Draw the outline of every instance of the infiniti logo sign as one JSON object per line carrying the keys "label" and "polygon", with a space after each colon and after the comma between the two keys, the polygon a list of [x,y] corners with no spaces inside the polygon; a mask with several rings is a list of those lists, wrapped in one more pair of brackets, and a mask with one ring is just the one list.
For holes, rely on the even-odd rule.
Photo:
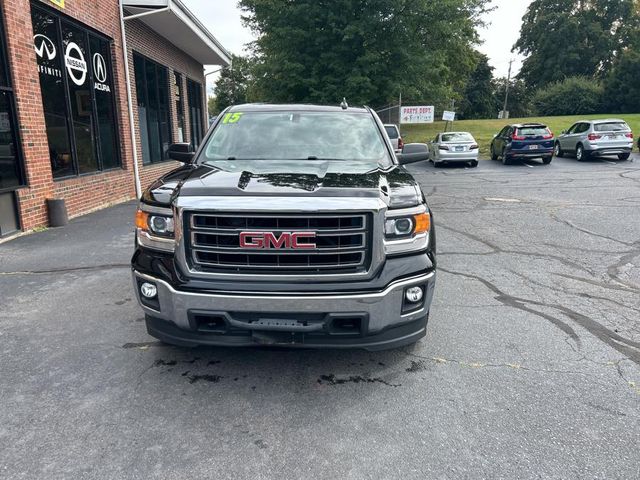
{"label": "infiniti logo sign", "polygon": [[54,59],[57,54],[57,50],[54,44],[51,39],[46,36],[42,34],[36,34],[34,37],[34,48],[36,53],[39,58],[44,59],[46,53],[46,60],[50,61]]}

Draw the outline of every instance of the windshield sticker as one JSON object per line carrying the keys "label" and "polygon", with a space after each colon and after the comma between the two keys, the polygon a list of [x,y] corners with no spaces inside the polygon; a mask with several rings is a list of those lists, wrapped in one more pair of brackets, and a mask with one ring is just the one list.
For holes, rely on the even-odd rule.
{"label": "windshield sticker", "polygon": [[241,120],[243,113],[227,113],[223,118],[223,124],[233,124],[237,123]]}

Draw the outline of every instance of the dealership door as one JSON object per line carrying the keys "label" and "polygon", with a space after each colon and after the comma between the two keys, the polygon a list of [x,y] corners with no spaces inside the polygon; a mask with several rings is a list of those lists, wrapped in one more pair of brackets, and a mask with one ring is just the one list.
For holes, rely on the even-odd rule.
{"label": "dealership door", "polygon": [[189,79],[188,78],[187,84],[191,133],[191,144],[196,151],[202,141],[204,132],[203,127],[203,105],[202,88],[200,84]]}
{"label": "dealership door", "polygon": [[18,218],[15,190],[24,185],[22,158],[18,134],[13,90],[11,85],[8,65],[2,12],[0,12],[0,237],[13,233],[20,228]]}

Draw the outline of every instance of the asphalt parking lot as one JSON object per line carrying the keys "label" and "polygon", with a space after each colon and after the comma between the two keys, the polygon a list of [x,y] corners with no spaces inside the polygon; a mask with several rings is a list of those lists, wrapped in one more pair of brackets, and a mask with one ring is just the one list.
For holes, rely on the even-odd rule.
{"label": "asphalt parking lot", "polygon": [[478,169],[441,168],[422,163],[410,167],[426,191],[438,226],[439,276],[428,336],[415,347],[387,352],[185,349],[161,345],[146,334],[141,311],[134,301],[128,264],[132,249],[134,204],[120,205],[76,220],[68,227],[18,238],[0,247],[0,478],[205,478],[590,478],[640,478],[640,156],[633,162],[556,160],[548,167],[535,162],[510,166],[484,160]]}

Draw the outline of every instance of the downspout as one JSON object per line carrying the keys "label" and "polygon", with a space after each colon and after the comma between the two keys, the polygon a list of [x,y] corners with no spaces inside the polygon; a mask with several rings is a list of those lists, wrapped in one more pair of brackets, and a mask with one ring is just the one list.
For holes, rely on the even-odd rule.
{"label": "downspout", "polygon": [[[129,65],[129,60],[127,38],[126,34],[124,10],[124,0],[119,0],[120,14],[121,31],[124,66],[127,99],[130,127],[130,133],[133,155],[133,166],[136,196],[139,200],[142,194],[142,190],[138,160],[138,155],[134,115],[132,98],[131,81],[131,77]],[[168,0],[168,6],[164,8],[129,16],[125,20],[130,20],[153,14],[171,10],[171,0]]]}
{"label": "downspout", "polygon": [[129,65],[128,50],[125,28],[124,11],[123,0],[119,0],[121,27],[122,45],[124,62],[125,78],[127,97],[127,102],[129,114],[130,129],[130,133],[133,155],[133,164],[136,198],[140,199],[142,195],[142,191],[139,168],[135,126],[134,119],[134,115],[132,102],[131,81]]}

